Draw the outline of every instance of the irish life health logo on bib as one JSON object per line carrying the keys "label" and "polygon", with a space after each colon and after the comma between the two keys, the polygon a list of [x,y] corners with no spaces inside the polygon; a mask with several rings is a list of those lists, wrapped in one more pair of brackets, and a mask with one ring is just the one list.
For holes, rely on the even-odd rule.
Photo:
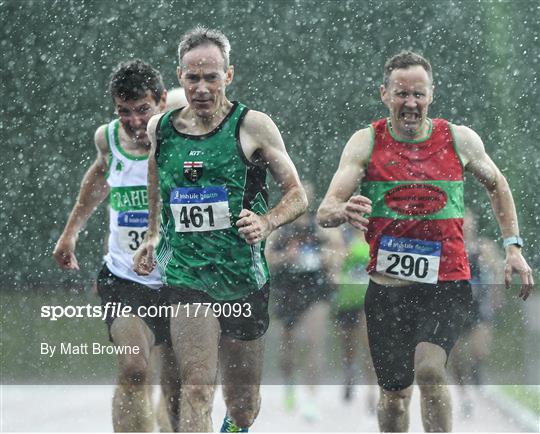
{"label": "irish life health logo on bib", "polygon": [[123,251],[127,253],[133,254],[143,242],[147,230],[148,222],[148,212],[122,212],[118,214],[117,222],[118,228],[119,244]]}
{"label": "irish life health logo on bib", "polygon": [[228,193],[225,186],[208,186],[206,187],[184,187],[176,188],[171,191],[170,200],[170,206],[174,219],[176,232],[194,232],[211,231],[225,229],[231,227],[228,197]]}
{"label": "irish life health logo on bib", "polygon": [[389,276],[400,279],[424,283],[437,283],[441,253],[441,242],[424,240],[413,239],[383,235],[380,240],[379,248],[377,258],[376,271]]}

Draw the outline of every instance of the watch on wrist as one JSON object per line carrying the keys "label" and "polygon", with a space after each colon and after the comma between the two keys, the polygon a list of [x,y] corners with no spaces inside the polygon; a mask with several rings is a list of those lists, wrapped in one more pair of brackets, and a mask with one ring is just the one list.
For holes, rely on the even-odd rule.
{"label": "watch on wrist", "polygon": [[503,239],[503,247],[505,248],[511,245],[514,245],[521,248],[522,246],[523,248],[523,240],[521,237],[517,236],[512,236]]}

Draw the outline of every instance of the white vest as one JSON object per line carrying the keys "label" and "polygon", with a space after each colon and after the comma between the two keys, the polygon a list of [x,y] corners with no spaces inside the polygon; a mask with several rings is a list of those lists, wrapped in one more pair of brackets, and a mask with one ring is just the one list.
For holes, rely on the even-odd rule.
{"label": "white vest", "polygon": [[107,127],[106,131],[109,150],[109,170],[107,176],[107,182],[110,187],[108,254],[104,257],[106,265],[113,274],[121,278],[143,284],[157,290],[162,284],[159,271],[157,266],[149,276],[139,276],[133,270],[133,255],[141,243],[147,231],[148,221],[147,166],[149,156],[134,156],[129,154],[121,147],[118,139],[119,121],[114,119]]}

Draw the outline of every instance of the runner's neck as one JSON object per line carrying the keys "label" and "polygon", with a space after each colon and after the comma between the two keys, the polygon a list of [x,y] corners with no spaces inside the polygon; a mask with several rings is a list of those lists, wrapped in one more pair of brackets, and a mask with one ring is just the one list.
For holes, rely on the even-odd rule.
{"label": "runner's neck", "polygon": [[139,157],[148,155],[150,150],[150,142],[141,143],[136,141],[132,138],[128,136],[124,129],[121,123],[119,126],[118,141],[123,150],[132,156]]}
{"label": "runner's neck", "polygon": [[194,135],[205,135],[215,130],[223,121],[232,109],[233,105],[230,101],[226,100],[218,109],[214,114],[208,117],[202,117],[197,115],[189,106],[180,116],[183,117],[182,127],[179,131],[185,134]]}

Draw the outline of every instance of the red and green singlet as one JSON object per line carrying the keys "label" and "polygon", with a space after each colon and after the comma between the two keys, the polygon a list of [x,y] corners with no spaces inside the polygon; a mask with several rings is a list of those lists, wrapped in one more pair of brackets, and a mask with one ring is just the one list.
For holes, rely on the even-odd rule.
{"label": "red and green singlet", "polygon": [[463,237],[464,194],[463,183],[463,165],[458,153],[450,124],[444,119],[429,120],[429,130],[425,137],[415,140],[398,139],[392,129],[390,120],[382,119],[372,123],[373,142],[365,176],[361,185],[361,194],[372,199],[372,208],[366,239],[370,245],[370,261],[367,267],[368,273],[378,272],[388,276],[411,281],[427,283],[436,283],[440,281],[467,280],[471,277]]}

